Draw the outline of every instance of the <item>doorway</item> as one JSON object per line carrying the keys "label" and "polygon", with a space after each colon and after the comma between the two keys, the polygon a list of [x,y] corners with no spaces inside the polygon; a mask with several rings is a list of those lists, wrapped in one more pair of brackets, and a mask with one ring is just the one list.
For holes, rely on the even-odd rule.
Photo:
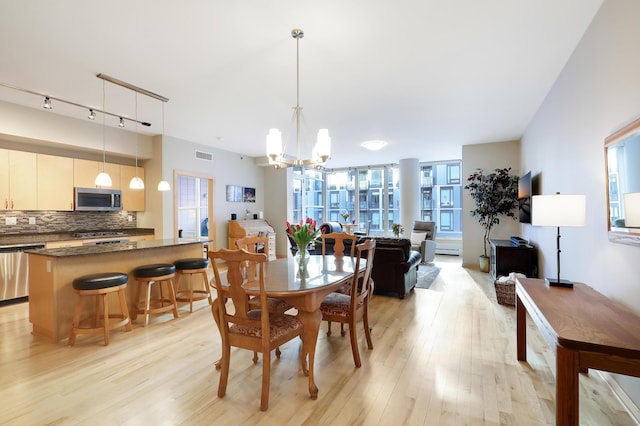
{"label": "doorway", "polygon": [[212,178],[178,172],[175,177],[176,198],[175,209],[175,213],[176,223],[175,227],[177,235],[186,238],[207,237],[214,240],[215,234],[215,222],[213,219],[213,180]]}

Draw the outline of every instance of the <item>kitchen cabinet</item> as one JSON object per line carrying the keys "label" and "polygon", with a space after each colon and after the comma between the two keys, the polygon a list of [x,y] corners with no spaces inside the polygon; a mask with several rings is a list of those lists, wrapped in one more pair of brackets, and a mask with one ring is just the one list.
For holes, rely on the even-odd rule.
{"label": "kitchen cabinet", "polygon": [[9,185],[9,151],[5,149],[0,149],[0,210],[7,209],[10,198]]}
{"label": "kitchen cabinet", "polygon": [[45,248],[48,249],[58,248],[73,247],[82,246],[83,244],[83,240],[61,240],[63,241],[58,241],[46,242],[45,244]]}
{"label": "kitchen cabinet", "polygon": [[78,187],[91,188],[95,187],[95,179],[99,171],[97,161],[78,159],[73,159],[73,186]]}
{"label": "kitchen cabinet", "polygon": [[[128,211],[144,211],[145,207],[145,190],[133,190],[129,188],[129,184],[132,178],[136,176],[136,166],[128,166],[122,165],[120,168],[120,180],[122,195],[123,210]],[[138,166],[137,171],[138,176],[144,181],[145,180],[144,169]]]}
{"label": "kitchen cabinet", "polygon": [[36,164],[36,154],[27,152],[0,149],[0,209],[9,210],[37,210],[37,187]]}
{"label": "kitchen cabinet", "polygon": [[65,211],[72,211],[74,203],[73,195],[74,177],[74,163],[72,158],[40,154],[36,154],[37,172],[37,209],[42,210]]}
{"label": "kitchen cabinet", "polygon": [[[78,159],[73,159],[73,187],[96,188],[95,179],[98,174],[103,171],[103,162],[97,161]],[[104,163],[104,170],[108,173],[112,180],[113,184],[109,189],[120,189],[120,165],[111,163]]]}

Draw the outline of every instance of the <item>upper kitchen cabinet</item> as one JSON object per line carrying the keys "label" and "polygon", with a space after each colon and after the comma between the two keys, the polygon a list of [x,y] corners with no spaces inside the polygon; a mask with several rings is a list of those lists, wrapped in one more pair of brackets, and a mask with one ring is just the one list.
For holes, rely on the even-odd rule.
{"label": "upper kitchen cabinet", "polygon": [[4,149],[0,149],[0,210],[8,209],[10,199],[9,180],[9,157],[8,150]]}
{"label": "upper kitchen cabinet", "polygon": [[37,193],[36,154],[33,153],[0,149],[0,209],[9,210],[37,210]]}
{"label": "upper kitchen cabinet", "polygon": [[97,175],[101,169],[99,171],[98,164],[102,165],[96,161],[79,159],[73,159],[73,187],[94,188],[95,186],[95,180]]}
{"label": "upper kitchen cabinet", "polygon": [[[145,190],[133,190],[129,188],[129,184],[132,178],[136,176],[136,167],[132,166],[126,166],[122,165],[120,168],[120,179],[122,194],[123,211],[144,211],[145,207]],[[137,171],[138,176],[144,181],[145,180],[144,173],[144,169],[138,166]]]}
{"label": "upper kitchen cabinet", "polygon": [[[103,171],[103,162],[79,159],[73,159],[73,187],[96,188],[95,179],[98,174]],[[109,189],[120,189],[120,164],[104,163],[104,170],[108,173],[112,180],[113,184]]]}
{"label": "upper kitchen cabinet", "polygon": [[71,158],[54,156],[41,154],[37,154],[37,210],[73,211],[74,165],[74,160]]}

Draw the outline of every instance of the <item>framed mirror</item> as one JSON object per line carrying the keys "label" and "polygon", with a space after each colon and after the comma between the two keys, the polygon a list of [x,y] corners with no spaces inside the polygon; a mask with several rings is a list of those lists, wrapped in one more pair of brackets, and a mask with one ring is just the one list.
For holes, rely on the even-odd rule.
{"label": "framed mirror", "polygon": [[631,123],[609,136],[605,140],[605,156],[607,177],[608,236],[610,241],[625,244],[640,246],[640,118]]}

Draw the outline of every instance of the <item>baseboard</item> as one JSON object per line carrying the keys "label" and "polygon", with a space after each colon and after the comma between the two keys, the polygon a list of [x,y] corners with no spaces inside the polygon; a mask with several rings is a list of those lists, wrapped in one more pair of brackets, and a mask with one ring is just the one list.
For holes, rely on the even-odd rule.
{"label": "baseboard", "polygon": [[460,256],[462,252],[462,240],[458,239],[437,238],[436,241],[436,254],[455,255]]}
{"label": "baseboard", "polygon": [[615,381],[610,373],[598,370],[590,370],[593,371],[597,371],[605,382],[610,388],[614,394],[625,408],[636,424],[640,424],[640,411],[638,407],[629,397],[619,384]]}
{"label": "baseboard", "polygon": [[459,256],[460,254],[460,249],[450,248],[436,248],[435,254],[452,255]]}

